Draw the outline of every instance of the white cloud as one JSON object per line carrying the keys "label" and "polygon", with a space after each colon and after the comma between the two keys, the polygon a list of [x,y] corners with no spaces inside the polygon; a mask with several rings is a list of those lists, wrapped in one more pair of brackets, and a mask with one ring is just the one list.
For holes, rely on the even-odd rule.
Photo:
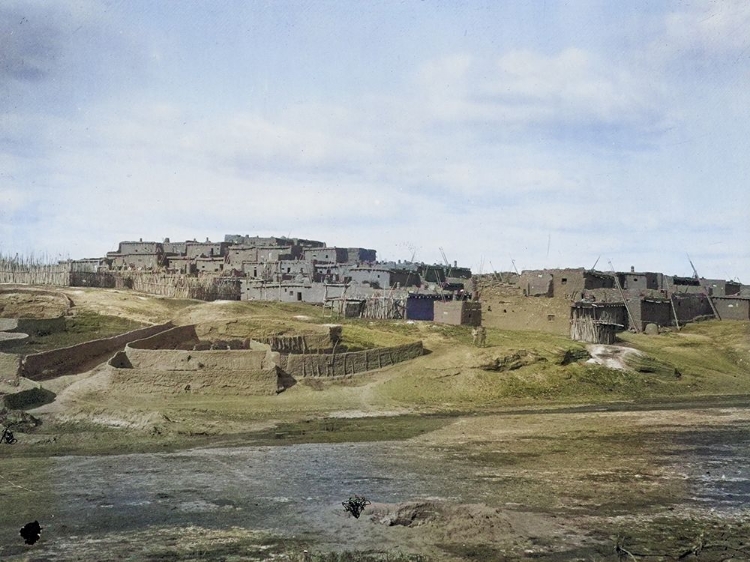
{"label": "white cloud", "polygon": [[660,41],[664,48],[674,53],[696,57],[708,57],[746,54],[750,46],[750,3],[744,0],[723,0],[719,2],[690,2],[680,10],[667,15],[665,19],[665,35]]}
{"label": "white cloud", "polygon": [[659,90],[654,83],[641,80],[629,70],[611,65],[581,49],[570,48],[550,56],[527,50],[511,51],[494,60],[468,57],[451,57],[427,63],[419,75],[431,112],[435,118],[450,121],[481,121],[499,126],[553,126],[564,124],[570,127],[609,126],[630,127],[643,131],[653,129],[665,116],[659,104]]}

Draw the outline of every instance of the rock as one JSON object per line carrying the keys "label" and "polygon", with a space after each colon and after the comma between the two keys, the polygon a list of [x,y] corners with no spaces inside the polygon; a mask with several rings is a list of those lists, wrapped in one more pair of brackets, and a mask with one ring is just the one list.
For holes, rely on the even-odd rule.
{"label": "rock", "polygon": [[657,325],[653,323],[648,323],[644,329],[644,333],[647,335],[657,335],[659,334],[659,330],[658,325]]}
{"label": "rock", "polygon": [[558,357],[557,364],[563,366],[580,361],[585,361],[591,358],[591,356],[587,350],[582,348],[568,348],[561,351]]}
{"label": "rock", "polygon": [[503,355],[486,354],[480,357],[477,367],[483,370],[499,372],[515,370],[525,366],[540,362],[547,361],[544,358],[534,353],[523,349]]}

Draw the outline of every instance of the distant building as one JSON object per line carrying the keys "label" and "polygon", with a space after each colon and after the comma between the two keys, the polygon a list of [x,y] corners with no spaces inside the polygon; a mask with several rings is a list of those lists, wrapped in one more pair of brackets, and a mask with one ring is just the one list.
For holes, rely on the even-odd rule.
{"label": "distant building", "polygon": [[713,297],[713,303],[716,308],[719,315],[722,320],[739,320],[746,321],[750,320],[750,298],[734,295],[732,296],[723,296]]}

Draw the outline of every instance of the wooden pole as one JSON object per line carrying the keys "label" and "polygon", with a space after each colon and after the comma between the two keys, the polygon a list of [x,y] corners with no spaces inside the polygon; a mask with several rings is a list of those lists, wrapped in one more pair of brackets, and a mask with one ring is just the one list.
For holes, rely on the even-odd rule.
{"label": "wooden pole", "polygon": [[668,295],[670,300],[671,309],[673,313],[677,329],[680,331],[681,329],[676,311],[674,304],[672,291],[670,290],[669,283],[667,276],[664,276],[664,280],[667,290]]}
{"label": "wooden pole", "polygon": [[613,276],[615,284],[619,292],[622,299],[628,315],[630,321],[633,325],[637,333],[641,333],[641,329],[639,325],[637,325],[628,305],[628,304],[618,278],[611,261],[609,263]]}

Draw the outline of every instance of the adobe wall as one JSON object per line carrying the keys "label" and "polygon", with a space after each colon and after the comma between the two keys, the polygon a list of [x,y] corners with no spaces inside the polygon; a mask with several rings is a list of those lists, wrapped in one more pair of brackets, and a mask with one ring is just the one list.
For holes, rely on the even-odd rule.
{"label": "adobe wall", "polygon": [[18,372],[20,367],[21,355],[5,353],[0,352],[0,382],[16,382],[18,377]]}
{"label": "adobe wall", "polygon": [[634,317],[634,321],[641,329],[645,329],[645,326],[650,323],[654,323],[658,326],[671,326],[673,323],[673,314],[670,302],[667,300],[641,300],[637,297],[632,299],[628,299],[628,305]]}
{"label": "adobe wall", "polygon": [[200,342],[194,325],[176,327],[140,340],[129,343],[123,351],[110,358],[109,365],[117,369],[116,384],[125,385],[130,392],[144,392],[177,393],[188,392],[232,394],[269,395],[275,394],[279,389],[278,365],[280,361],[279,354],[272,351],[269,345],[252,342],[251,349],[231,350],[188,350],[184,349]]}
{"label": "adobe wall", "polygon": [[520,275],[519,284],[523,292],[524,296],[538,296],[553,297],[553,275],[547,271],[543,270],[524,270]]}
{"label": "adobe wall", "polygon": [[253,340],[270,346],[273,351],[284,353],[304,354],[305,353],[330,353],[336,342],[340,340],[341,336],[341,328],[339,325],[338,329],[329,328],[329,333],[325,334],[285,335],[279,335],[264,337],[252,337]]}
{"label": "adobe wall", "polygon": [[284,371],[293,377],[321,377],[344,376],[373,370],[418,357],[423,354],[423,346],[422,341],[412,343],[399,346],[380,348],[356,352],[350,352],[332,355],[287,355]]}
{"label": "adobe wall", "polygon": [[15,329],[6,331],[15,331],[25,333],[31,335],[40,335],[43,333],[52,333],[66,331],[66,320],[64,316],[54,318],[21,318],[17,319],[17,325]]}
{"label": "adobe wall", "polygon": [[229,371],[222,369],[209,369],[173,371],[142,369],[116,368],[111,384],[115,391],[125,391],[130,395],[159,393],[177,395],[186,393],[208,395],[212,394],[231,395],[275,395],[279,391],[278,368],[274,366],[270,368],[256,371]]}
{"label": "adobe wall", "polygon": [[70,373],[78,367],[98,358],[122,349],[128,343],[168,329],[173,324],[169,323],[143,328],[108,338],[94,340],[68,347],[25,356],[20,367],[20,375],[35,381],[45,380]]}
{"label": "adobe wall", "polygon": [[584,268],[565,269],[553,270],[552,275],[552,283],[553,287],[551,296],[572,299],[578,298],[586,286],[585,272]]}
{"label": "adobe wall", "polygon": [[742,320],[746,321],[750,320],[750,299],[738,297],[734,298],[730,297],[724,297],[722,298],[714,298],[713,302],[722,320]]}
{"label": "adobe wall", "polygon": [[672,300],[676,314],[680,323],[690,322],[700,316],[714,316],[713,310],[707,297],[701,294],[686,294],[684,295],[673,295]]}
{"label": "adobe wall", "polygon": [[201,351],[138,349],[127,345],[125,352],[128,360],[134,369],[146,369],[158,371],[192,371],[207,370],[230,371],[242,371],[244,376],[246,372],[261,371],[275,366],[274,353],[269,349],[256,351],[252,350],[213,350]]}
{"label": "adobe wall", "polygon": [[172,327],[155,334],[128,342],[128,348],[147,350],[171,350],[182,349],[199,343],[195,325],[182,326]]}
{"label": "adobe wall", "polygon": [[474,301],[434,301],[434,322],[439,323],[457,325],[481,326],[481,303]]}

